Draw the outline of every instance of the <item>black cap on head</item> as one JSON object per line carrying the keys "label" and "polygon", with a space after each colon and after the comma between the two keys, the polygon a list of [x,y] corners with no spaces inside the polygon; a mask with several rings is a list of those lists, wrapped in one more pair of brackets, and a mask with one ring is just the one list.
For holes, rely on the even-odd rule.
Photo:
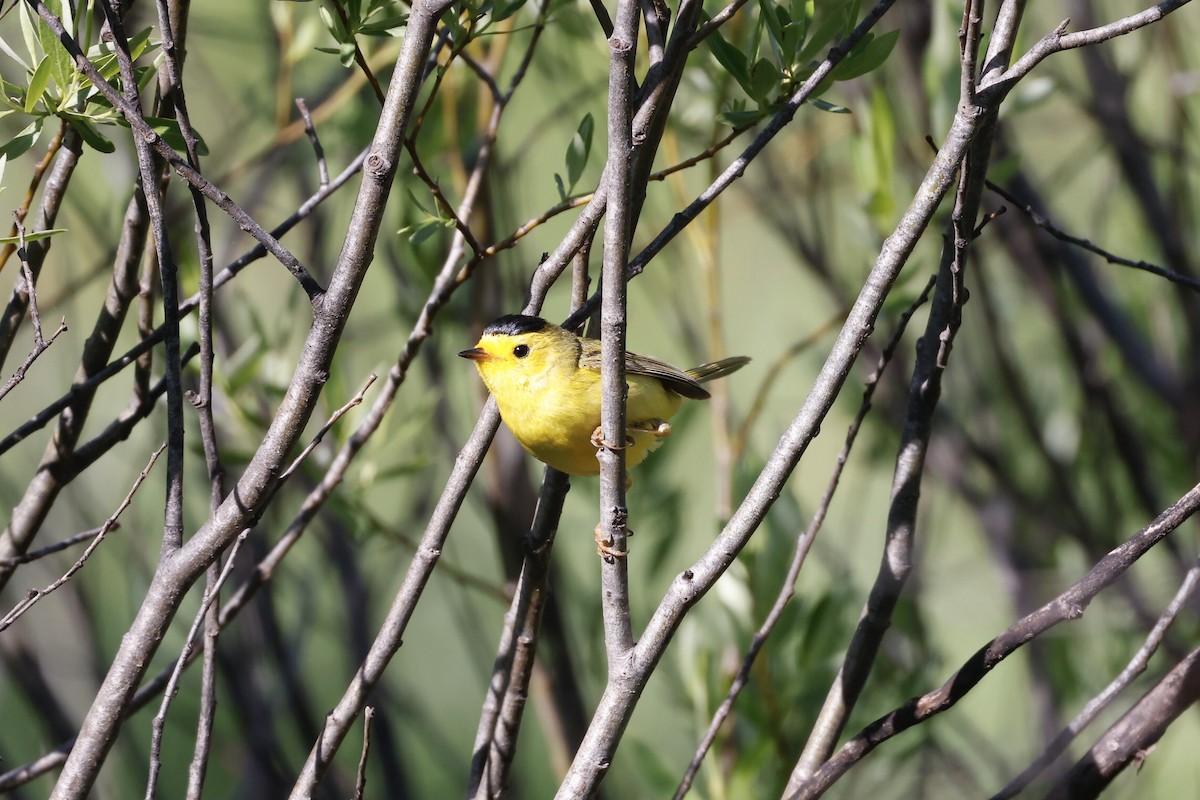
{"label": "black cap on head", "polygon": [[507,335],[512,336],[540,331],[549,324],[540,317],[516,314],[501,316],[489,324],[483,331],[484,335]]}

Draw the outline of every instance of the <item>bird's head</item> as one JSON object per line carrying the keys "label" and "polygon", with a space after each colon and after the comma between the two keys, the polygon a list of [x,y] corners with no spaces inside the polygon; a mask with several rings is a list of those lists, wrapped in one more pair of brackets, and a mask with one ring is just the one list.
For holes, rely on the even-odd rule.
{"label": "bird's head", "polygon": [[507,390],[528,389],[545,380],[558,368],[574,368],[578,358],[577,340],[572,334],[538,317],[523,315],[506,315],[490,323],[484,330],[475,347],[462,351],[457,355],[474,361],[483,380],[493,394],[501,395]]}

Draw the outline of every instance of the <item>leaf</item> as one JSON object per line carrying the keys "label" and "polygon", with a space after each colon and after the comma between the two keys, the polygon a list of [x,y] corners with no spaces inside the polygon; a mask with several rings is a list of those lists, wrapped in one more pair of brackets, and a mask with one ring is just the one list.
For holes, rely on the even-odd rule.
{"label": "leaf", "polygon": [[810,38],[797,56],[797,62],[803,64],[811,60],[836,37],[841,38],[850,28],[853,23],[853,18],[848,21],[846,12],[848,3],[828,3],[821,6],[823,13]]}
{"label": "leaf", "polygon": [[151,48],[150,36],[153,28],[147,27],[136,34],[128,40],[129,49],[131,58],[135,60],[141,56],[146,51]]}
{"label": "leaf", "polygon": [[396,14],[364,25],[359,31],[364,35],[371,36],[393,36],[395,31],[407,25],[408,18],[408,14]]}
{"label": "leaf", "polygon": [[747,59],[744,53],[724,39],[718,31],[705,38],[705,44],[721,66],[746,90],[750,82],[750,78]]}
{"label": "leaf", "polygon": [[[67,229],[50,229],[31,233],[27,232],[24,237],[25,242],[28,243],[46,239],[58,234],[67,232]],[[20,236],[5,236],[0,238],[0,244],[20,244]]]}
{"label": "leaf", "polygon": [[109,154],[115,152],[115,145],[87,118],[80,115],[63,113],[62,115],[76,131],[87,145],[98,152]]}
{"label": "leaf", "polygon": [[40,23],[38,29],[41,46],[46,59],[51,65],[52,75],[62,94],[66,93],[75,75],[75,66],[71,58],[57,38],[46,24]]}
{"label": "leaf", "polygon": [[557,173],[555,173],[554,178],[561,202],[565,202],[568,198],[568,192],[561,176]]}
{"label": "leaf", "polygon": [[493,23],[500,22],[512,16],[526,5],[527,0],[514,0],[514,2],[503,4],[498,4],[493,11],[491,15],[491,20]]}
{"label": "leaf", "polygon": [[573,189],[580,179],[589,159],[593,139],[594,127],[594,121],[592,116],[589,112],[582,119],[568,147],[565,159],[567,170],[568,193]]}
{"label": "leaf", "polygon": [[[186,152],[186,144],[176,119],[146,116],[145,120],[163,139],[172,149],[182,153]],[[196,147],[198,155],[207,155],[209,151],[204,141],[198,132],[193,127],[193,133],[196,138]]]}
{"label": "leaf", "polygon": [[765,25],[769,38],[773,45],[779,63],[790,63],[790,58],[785,58],[782,51],[784,40],[786,36],[783,25],[776,11],[783,12],[782,8],[776,6],[769,0],[759,0],[760,15]]}
{"label": "leaf", "polygon": [[38,117],[16,136],[0,147],[0,154],[10,159],[14,159],[30,149],[36,142],[40,135],[45,117]]}
{"label": "leaf", "polygon": [[51,77],[52,64],[49,58],[43,58],[31,78],[29,87],[25,97],[24,108],[25,113],[32,113],[38,102],[45,93]]}
{"label": "leaf", "polygon": [[31,66],[24,61],[16,52],[3,37],[0,37],[0,51],[4,52],[8,56],[15,61],[27,72],[31,70]]}
{"label": "leaf", "polygon": [[765,58],[757,60],[751,72],[750,83],[747,92],[752,98],[760,102],[765,102],[770,94],[780,85],[781,75],[777,67]]}
{"label": "leaf", "polygon": [[736,128],[752,125],[770,115],[770,109],[761,109],[753,111],[737,110],[723,112],[717,115],[717,120],[723,124]]}
{"label": "leaf", "polygon": [[850,109],[846,107],[834,104],[819,98],[815,98],[808,101],[819,110],[831,113],[844,114],[848,114],[852,113]]}
{"label": "leaf", "polygon": [[848,80],[868,73],[879,67],[891,53],[898,39],[899,30],[894,30],[877,37],[868,34],[854,49],[832,72],[833,80],[840,81]]}

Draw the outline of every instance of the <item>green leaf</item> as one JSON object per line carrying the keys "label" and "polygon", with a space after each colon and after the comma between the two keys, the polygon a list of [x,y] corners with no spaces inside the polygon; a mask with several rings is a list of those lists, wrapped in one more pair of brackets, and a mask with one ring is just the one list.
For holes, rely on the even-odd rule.
{"label": "green leaf", "polygon": [[717,120],[723,124],[736,128],[752,125],[765,118],[771,114],[770,109],[758,109],[760,110],[748,111],[737,110],[722,112],[717,115]]}
{"label": "green leaf", "polygon": [[565,184],[561,176],[557,173],[555,173],[554,178],[561,202],[565,202],[568,198],[568,192]]}
{"label": "green leaf", "polygon": [[[146,116],[145,120],[163,139],[171,148],[181,153],[186,153],[186,144],[176,119]],[[209,151],[204,141],[198,132],[193,127],[193,133],[196,137],[196,147],[198,155],[207,155]]]}
{"label": "green leaf", "polygon": [[76,114],[65,113],[61,115],[76,131],[87,145],[98,152],[109,154],[115,152],[115,144],[99,131],[90,119]]}
{"label": "green leaf", "polygon": [[45,93],[51,77],[52,66],[50,58],[43,58],[31,78],[29,88],[25,96],[24,109],[25,113],[32,113],[38,102]]}
{"label": "green leaf", "polygon": [[514,0],[514,2],[508,3],[500,3],[496,5],[491,15],[491,20],[493,23],[500,22],[512,16],[526,5],[527,0]]}
{"label": "green leaf", "polygon": [[877,37],[868,34],[854,49],[832,72],[834,80],[839,81],[848,80],[868,73],[879,67],[891,53],[898,39],[899,30],[894,30]]}
{"label": "green leaf", "polygon": [[[62,94],[66,93],[74,78],[76,70],[73,60],[48,26],[40,22],[38,29],[41,47],[46,58],[51,64],[53,77]],[[64,19],[64,25],[68,22]]]}
{"label": "green leaf", "polygon": [[849,18],[847,13],[849,3],[844,1],[839,3],[829,3],[821,5],[822,15],[816,27],[812,29],[812,35],[797,56],[797,62],[802,64],[811,60],[836,37],[841,38],[850,30],[853,23],[853,18]]}
{"label": "green leaf", "polygon": [[360,30],[363,35],[372,36],[393,36],[395,31],[407,25],[408,18],[408,14],[397,14],[364,25]]}
{"label": "green leaf", "polygon": [[[54,235],[67,232],[66,229],[50,229],[31,233],[27,232],[24,237],[26,243],[33,242],[49,238]],[[20,244],[20,236],[6,236],[0,238],[0,244]]]}
{"label": "green leaf", "polygon": [[757,61],[751,71],[750,82],[747,92],[752,98],[760,102],[765,102],[770,94],[779,86],[782,77],[776,65],[764,58]]}
{"label": "green leaf", "polygon": [[141,56],[144,52],[151,47],[150,38],[153,28],[147,27],[136,34],[128,40],[129,47],[131,58],[135,60]]}
{"label": "green leaf", "polygon": [[834,104],[819,98],[815,98],[808,101],[819,110],[831,113],[844,114],[852,113],[850,109],[846,107]]}
{"label": "green leaf", "polygon": [[750,77],[747,59],[744,53],[724,39],[718,31],[707,37],[705,43],[709,50],[725,70],[749,93],[747,88],[750,82]]}
{"label": "green leaf", "polygon": [[39,137],[43,126],[44,117],[38,117],[16,136],[0,147],[0,154],[10,159],[14,159],[28,150],[35,144]]}
{"label": "green leaf", "polygon": [[580,179],[589,159],[593,139],[594,127],[594,121],[592,116],[589,112],[582,119],[568,147],[565,159],[567,170],[568,193],[573,189]]}

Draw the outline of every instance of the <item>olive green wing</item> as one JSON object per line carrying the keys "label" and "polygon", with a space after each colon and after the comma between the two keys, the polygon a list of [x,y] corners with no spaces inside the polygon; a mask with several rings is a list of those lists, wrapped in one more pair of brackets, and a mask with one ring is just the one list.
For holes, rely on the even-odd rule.
{"label": "olive green wing", "polygon": [[[695,399],[706,399],[710,397],[696,379],[687,373],[660,360],[627,352],[625,365],[626,373],[642,375],[658,378],[669,389],[685,397]],[[601,350],[600,341],[593,339],[581,339],[582,345],[579,356],[579,367],[599,372],[601,368]]]}
{"label": "olive green wing", "polygon": [[[658,378],[669,389],[684,397],[692,399],[708,399],[711,395],[699,384],[733,373],[751,360],[744,356],[733,357],[706,364],[684,371],[658,359],[626,352],[626,372]],[[599,341],[594,339],[583,339],[579,357],[579,367],[599,371],[601,364],[601,350]]]}

